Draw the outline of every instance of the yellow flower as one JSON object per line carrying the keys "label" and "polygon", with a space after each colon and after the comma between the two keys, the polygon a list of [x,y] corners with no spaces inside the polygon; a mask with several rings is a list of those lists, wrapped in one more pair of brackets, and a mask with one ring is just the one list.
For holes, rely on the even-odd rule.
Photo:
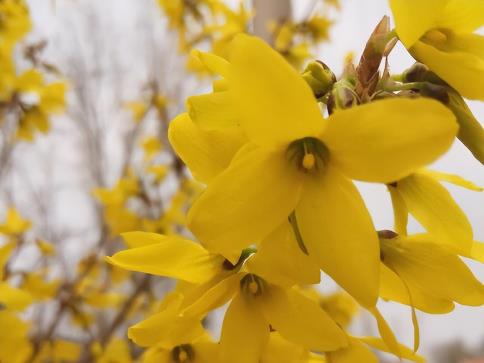
{"label": "yellow flower", "polygon": [[348,327],[351,321],[358,311],[358,307],[355,301],[347,294],[343,292],[339,292],[328,295],[324,295],[320,297],[319,302],[320,306],[342,327],[344,328]]}
{"label": "yellow flower", "polygon": [[46,85],[44,83],[43,75],[36,70],[32,69],[25,72],[18,77],[16,81],[16,88],[19,93],[21,102],[25,105],[22,108],[23,112],[19,121],[19,127],[17,131],[17,137],[22,140],[33,141],[35,132],[38,131],[45,133],[49,131],[49,115],[64,111],[65,105],[65,99],[66,85],[62,82],[58,82]]}
{"label": "yellow flower", "polygon": [[309,350],[332,351],[344,347],[348,344],[346,335],[328,315],[320,308],[316,302],[300,293],[295,289],[287,289],[271,283],[259,276],[250,272],[250,267],[247,272],[241,271],[224,279],[207,291],[197,300],[183,311],[184,316],[198,316],[223,305],[230,300],[229,306],[225,314],[220,341],[220,362],[258,362],[267,344],[271,327],[277,331],[286,340],[300,345]]}
{"label": "yellow flower", "polygon": [[160,139],[156,137],[146,137],[146,138],[142,140],[142,149],[143,147],[145,161],[151,161],[157,153],[159,153],[162,148],[162,143]]}
{"label": "yellow flower", "polygon": [[131,176],[119,179],[113,188],[97,188],[93,190],[93,195],[102,203],[106,206],[120,207],[132,196],[138,193],[139,189],[138,183],[137,179]]}
{"label": "yellow flower", "polygon": [[201,245],[178,236],[166,236],[154,233],[140,232],[130,232],[121,234],[128,245],[128,249],[117,253],[111,257],[107,257],[107,261],[116,266],[133,271],[137,271],[162,276],[171,277],[192,283],[201,283],[209,281],[216,275],[224,270],[224,258],[220,256],[214,255],[205,250]]}
{"label": "yellow flower", "polygon": [[300,363],[304,363],[308,362],[310,354],[308,350],[297,344],[295,344],[286,340],[277,332],[270,332],[266,347],[263,351],[259,361],[259,363],[279,363],[283,362]]}
{"label": "yellow flower", "polygon": [[465,97],[472,99],[484,100],[484,91],[482,87],[484,80],[484,36],[473,33],[484,24],[484,3],[479,0],[442,0],[438,1],[430,0],[389,0],[395,18],[396,28],[399,37],[411,54],[420,62],[425,64],[441,78]]}
{"label": "yellow flower", "polygon": [[426,312],[436,314],[446,313],[454,309],[454,302],[465,305],[480,306],[484,304],[484,287],[475,277],[463,261],[453,252],[440,243],[433,236],[424,234],[406,237],[396,235],[392,233],[385,233],[380,240],[382,254],[381,277],[381,297],[409,305]]}
{"label": "yellow flower", "polygon": [[147,350],[143,355],[141,359],[141,363],[209,363],[218,362],[218,344],[212,342],[207,333],[205,335],[200,338],[196,339],[174,346],[168,348],[161,345],[155,346]]}
{"label": "yellow flower", "polygon": [[48,256],[52,256],[56,255],[56,248],[51,243],[41,239],[36,239],[36,245],[43,255]]}
{"label": "yellow flower", "polygon": [[145,116],[149,109],[149,105],[145,102],[139,101],[133,101],[126,103],[126,108],[131,112],[133,119],[136,123],[139,123]]}
{"label": "yellow flower", "polygon": [[167,165],[159,164],[161,165],[151,165],[145,170],[153,176],[156,183],[160,183],[164,180],[167,175],[169,171],[169,169]]}
{"label": "yellow flower", "polygon": [[11,206],[7,211],[6,218],[4,224],[0,224],[0,233],[13,236],[23,234],[31,228],[31,222],[22,218],[22,217],[16,209]]}
{"label": "yellow flower", "polygon": [[464,213],[456,203],[448,191],[438,181],[448,182],[476,191],[483,191],[480,187],[456,175],[449,174],[427,170],[421,170],[396,182],[388,185],[394,207],[395,223],[395,229],[397,233],[406,235],[407,227],[408,213],[415,217],[422,226],[440,242],[452,248],[458,253],[466,256],[470,254],[474,243],[472,227]]}
{"label": "yellow flower", "polygon": [[206,334],[202,325],[200,316],[187,317],[180,314],[180,310],[185,297],[180,292],[176,291],[166,295],[164,300],[160,306],[160,310],[146,319],[130,327],[128,331],[128,337],[138,345],[145,347],[150,347],[154,346],[166,350],[170,350],[174,347],[195,342],[201,338]]}
{"label": "yellow flower", "polygon": [[41,350],[36,359],[35,362],[40,363],[48,361],[55,363],[61,363],[67,361],[75,361],[79,359],[81,353],[81,349],[80,345],[76,343],[71,341],[58,339],[59,340],[52,341],[42,345]]}
{"label": "yellow flower", "polygon": [[9,0],[0,1],[0,16],[2,20],[2,26],[0,29],[0,42],[15,43],[25,36],[25,34],[29,32],[31,28],[31,23],[27,7],[24,1]]}
{"label": "yellow flower", "polygon": [[10,286],[7,282],[0,282],[0,311],[6,309],[10,310],[19,311],[23,310],[29,306],[33,301],[32,297],[27,291]]}
{"label": "yellow flower", "polygon": [[27,362],[32,350],[32,347],[28,337],[29,324],[23,321],[12,312],[8,310],[0,310],[0,325],[3,329],[0,329],[0,361],[3,363],[22,363]]}
{"label": "yellow flower", "polygon": [[23,289],[28,292],[37,300],[49,299],[54,297],[57,292],[60,285],[60,280],[56,279],[50,281],[46,281],[42,273],[43,272],[31,272],[33,273],[28,273],[24,276],[24,280],[22,286]]}
{"label": "yellow flower", "polygon": [[[370,348],[376,349],[384,352],[391,353],[384,341],[378,338],[370,337],[363,337],[361,338],[351,337],[349,347],[333,352],[327,353],[328,362],[333,363],[378,363],[380,361]],[[409,348],[401,344],[398,345],[401,354],[401,358],[419,363],[424,363],[426,359],[416,354]]]}
{"label": "yellow flower", "polygon": [[213,82],[214,93],[192,96],[187,99],[187,108],[191,118],[197,125],[204,129],[217,129],[229,126],[237,126],[238,122],[236,113],[231,103],[228,87],[227,78],[229,76],[231,67],[230,63],[223,58],[210,53],[206,53],[194,50],[191,54],[192,57],[197,58],[202,65],[213,74],[223,77]]}
{"label": "yellow flower", "polygon": [[[457,125],[451,112],[436,101],[425,99],[387,99],[345,110],[338,110],[325,121],[309,87],[298,73],[262,40],[239,34],[232,45],[229,73],[229,95],[236,110],[241,127],[249,140],[238,152],[228,167],[212,181],[193,206],[188,215],[188,226],[210,251],[222,254],[234,263],[244,247],[262,240],[292,214],[292,224],[299,232],[299,242],[324,271],[330,275],[365,307],[373,307],[378,297],[379,255],[378,241],[371,219],[357,190],[349,178],[375,182],[389,182],[400,179],[420,167],[434,160],[449,148],[457,131]],[[226,159],[228,155],[212,155],[212,164],[221,158]],[[175,139],[176,129],[170,131],[172,143]],[[184,140],[181,133],[176,147]],[[198,161],[197,155],[192,155],[192,160]],[[349,220],[353,228],[346,228]],[[184,159],[191,168],[189,158]]]}
{"label": "yellow flower", "polygon": [[128,344],[128,342],[124,339],[118,338],[114,338],[108,343],[106,347],[102,348],[96,344],[92,349],[94,354],[96,358],[95,363],[109,363],[113,362],[120,363],[129,363],[133,362]]}

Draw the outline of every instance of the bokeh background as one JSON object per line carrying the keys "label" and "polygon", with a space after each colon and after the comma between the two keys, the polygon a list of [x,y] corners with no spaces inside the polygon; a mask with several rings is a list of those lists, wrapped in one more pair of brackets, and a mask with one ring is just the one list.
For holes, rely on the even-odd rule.
{"label": "bokeh background", "polygon": [[[29,0],[35,30],[28,36],[31,41],[47,40],[44,57],[57,66],[69,83],[68,106],[66,114],[53,119],[53,132],[39,138],[35,149],[28,144],[20,147],[14,155],[15,169],[0,181],[8,193],[9,202],[19,206],[26,216],[35,219],[42,215],[42,234],[52,241],[62,240],[66,261],[77,261],[79,256],[91,247],[96,239],[96,207],[89,196],[93,186],[111,186],[117,179],[124,163],[125,145],[122,141],[130,136],[131,115],[123,105],[129,100],[140,98],[149,83],[156,80],[169,101],[170,118],[183,110],[185,98],[189,95],[205,92],[210,86],[207,80],[199,79],[185,69],[186,58],[177,51],[177,34],[167,28],[166,20],[154,0]],[[437,363],[456,363],[470,351],[481,350],[484,357],[484,308],[471,308],[458,306],[452,314],[435,316],[419,313],[422,341],[421,351]],[[317,48],[317,58],[323,60],[337,75],[342,71],[343,61],[351,51],[357,60],[371,31],[383,15],[391,15],[386,0],[341,0],[341,9],[330,15],[335,23],[330,32],[330,40]],[[457,140],[451,151],[432,166],[439,170],[458,174],[480,185],[484,185],[484,169]],[[378,230],[391,228],[393,220],[389,195],[383,186],[359,183]],[[448,185],[451,192],[471,220],[477,240],[484,241],[484,195]],[[413,335],[409,309],[394,303],[382,303],[383,312],[403,342],[411,345]],[[398,46],[389,59],[392,72],[398,73],[410,65],[413,61],[403,48]],[[362,314],[351,327],[355,333],[362,334],[377,331],[370,318]],[[292,10],[296,19],[305,15],[312,5],[313,0],[293,0]],[[468,262],[479,279],[484,281],[484,265]],[[484,104],[470,103],[478,119],[484,120]],[[410,231],[420,231],[420,226],[412,219]],[[28,251],[23,261],[28,262]]]}

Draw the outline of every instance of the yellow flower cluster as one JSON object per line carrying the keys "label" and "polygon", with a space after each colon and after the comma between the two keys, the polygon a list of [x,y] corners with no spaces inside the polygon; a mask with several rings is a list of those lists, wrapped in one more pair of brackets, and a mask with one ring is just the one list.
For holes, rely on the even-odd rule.
{"label": "yellow flower cluster", "polygon": [[278,21],[271,21],[268,25],[273,37],[274,49],[283,55],[285,59],[297,69],[301,68],[305,61],[312,57],[311,47],[329,40],[329,32],[333,22],[327,15],[332,8],[340,9],[339,1],[325,0],[322,8],[316,6],[307,18],[300,21],[295,21],[291,19],[285,19]]}
{"label": "yellow flower cluster", "polygon": [[[223,0],[157,0],[160,6],[167,17],[169,22],[169,26],[177,31],[179,35],[179,46],[181,51],[186,52],[203,41],[208,41],[211,45],[214,52],[221,55],[225,54],[227,45],[235,34],[247,31],[248,25],[251,15],[241,1],[238,10],[232,10]],[[189,66],[196,67],[196,64],[189,64]]]}
{"label": "yellow flower cluster", "polygon": [[13,128],[15,132],[12,136],[22,140],[32,141],[36,132],[45,133],[49,131],[49,116],[64,110],[65,104],[65,94],[66,88],[65,83],[61,82],[46,84],[43,74],[38,70],[33,68],[25,71],[18,75],[17,69],[14,60],[15,47],[26,35],[30,31],[31,25],[28,9],[23,0],[1,0],[0,6],[0,125],[4,122],[6,118],[13,118],[15,124]]}
{"label": "yellow flower cluster", "polygon": [[[204,43],[210,44],[211,52],[224,58],[228,57],[228,46],[236,34],[249,32],[249,23],[255,11],[249,11],[244,7],[244,3],[240,0],[238,8],[234,10],[221,0],[158,0],[160,6],[168,18],[170,27],[176,29],[179,35],[180,46],[181,52],[188,52],[195,47]],[[281,53],[291,64],[298,68],[311,56],[311,47],[329,39],[329,32],[332,22],[326,15],[329,8],[339,8],[339,1],[325,1],[325,7],[313,13],[309,14],[308,18],[300,21],[295,21],[289,18],[278,21],[269,21],[267,26],[272,36],[275,49]],[[199,60],[197,56],[189,56],[187,65],[188,69],[200,74],[206,74],[208,70]]]}
{"label": "yellow flower cluster", "polygon": [[[451,95],[479,98],[482,55],[466,41],[479,45],[483,36],[469,33],[484,23],[481,2],[441,1],[442,11],[435,11],[435,1],[406,1],[390,0],[397,24],[396,32],[389,29],[387,17],[374,30],[358,66],[347,64],[345,72],[338,80],[322,62],[311,62],[301,75],[276,51],[260,39],[244,34],[234,35],[226,56],[195,51],[192,55],[218,78],[213,83],[213,92],[188,98],[187,111],[170,122],[169,142],[197,180],[207,186],[188,211],[187,226],[199,243],[178,235],[132,232],[122,235],[128,248],[107,258],[111,264],[126,269],[178,280],[176,287],[146,319],[130,328],[127,335],[137,344],[146,348],[142,362],[218,362],[253,363],[290,362],[367,363],[379,362],[372,349],[390,352],[402,359],[424,362],[417,352],[420,340],[416,310],[439,315],[451,311],[456,303],[471,306],[484,305],[484,287],[463,261],[461,255],[484,263],[484,244],[476,241],[468,219],[441,182],[449,182],[481,193],[482,188],[456,175],[429,170],[425,167],[446,153],[463,127]],[[371,217],[353,180],[384,184],[390,193],[395,217],[394,230],[376,231]],[[379,298],[411,306],[415,337],[413,350],[400,344],[376,306]],[[399,38],[420,63],[401,75],[390,76],[387,61],[383,72],[379,71],[383,58],[389,54]],[[353,337],[345,330],[357,304],[374,315],[381,337]],[[227,304],[218,344],[212,341],[202,324],[209,313]],[[319,284],[321,270],[328,275],[349,295],[323,298],[310,287]],[[409,213],[425,227],[425,233],[407,235],[407,222]],[[447,56],[467,62],[447,61]]]}

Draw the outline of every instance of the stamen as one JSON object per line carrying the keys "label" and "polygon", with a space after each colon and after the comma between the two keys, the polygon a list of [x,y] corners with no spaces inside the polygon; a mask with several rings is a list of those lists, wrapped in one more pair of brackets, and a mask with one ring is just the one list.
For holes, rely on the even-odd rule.
{"label": "stamen", "polygon": [[256,295],[258,293],[259,289],[259,288],[258,284],[254,281],[250,281],[248,285],[248,289],[251,294]]}
{"label": "stamen", "polygon": [[185,350],[181,350],[179,353],[178,358],[178,362],[183,363],[188,361],[189,357],[186,351]]}
{"label": "stamen", "polygon": [[308,171],[314,168],[316,161],[314,154],[310,153],[306,153],[303,158],[302,162],[302,166]]}
{"label": "stamen", "polygon": [[244,276],[240,282],[241,290],[246,296],[256,297],[261,295],[264,291],[265,281],[261,278],[253,274],[246,274],[248,275]]}

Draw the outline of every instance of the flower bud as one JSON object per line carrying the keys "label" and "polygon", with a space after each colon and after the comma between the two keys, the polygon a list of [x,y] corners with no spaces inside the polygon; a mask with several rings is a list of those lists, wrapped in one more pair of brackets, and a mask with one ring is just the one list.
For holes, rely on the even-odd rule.
{"label": "flower bud", "polygon": [[358,98],[354,90],[354,84],[348,79],[342,79],[334,84],[332,91],[328,100],[328,111],[331,115],[335,109],[344,109],[349,108],[359,103]]}
{"label": "flower bud", "polygon": [[409,69],[405,70],[402,74],[402,81],[406,83],[411,82],[429,82],[434,84],[443,85],[448,85],[434,73],[430,71],[430,69],[425,65],[421,63],[415,62]]}
{"label": "flower bud", "polygon": [[313,61],[307,65],[302,75],[302,76],[311,88],[317,99],[321,97],[331,90],[332,86],[336,82],[336,78],[333,72],[323,63],[319,61]]}

